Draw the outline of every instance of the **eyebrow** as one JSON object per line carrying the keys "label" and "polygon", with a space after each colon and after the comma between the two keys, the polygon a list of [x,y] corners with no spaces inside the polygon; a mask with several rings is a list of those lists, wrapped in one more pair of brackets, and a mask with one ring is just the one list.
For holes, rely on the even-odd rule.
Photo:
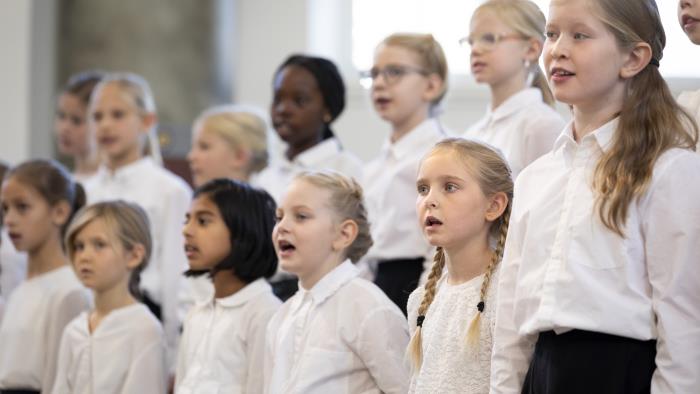
{"label": "eyebrow", "polygon": [[[465,180],[459,177],[454,176],[450,175],[445,175],[437,177],[438,180],[443,181],[457,181],[464,182]],[[427,183],[427,179],[425,178],[420,178],[416,181],[416,185],[417,184]]]}

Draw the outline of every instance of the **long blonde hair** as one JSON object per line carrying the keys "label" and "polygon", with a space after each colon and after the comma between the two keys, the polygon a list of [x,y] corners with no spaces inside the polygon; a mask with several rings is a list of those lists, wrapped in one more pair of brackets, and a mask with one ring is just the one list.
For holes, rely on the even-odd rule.
{"label": "long blonde hair", "polygon": [[658,70],[666,40],[664,31],[656,5],[653,0],[595,0],[598,16],[614,36],[621,51],[631,50],[636,43],[645,42],[651,46],[652,60],[645,68],[626,83],[625,97],[610,149],[603,153],[595,169],[593,187],[597,194],[597,205],[600,217],[605,226],[623,237],[630,204],[644,193],[650,184],[655,163],[664,152],[675,147],[694,150],[698,140],[698,127],[692,117],[679,107]]}
{"label": "long blonde hair", "polygon": [[431,103],[431,115],[434,115],[435,110],[443,99],[446,94],[448,87],[448,64],[442,47],[432,34],[404,33],[396,33],[385,38],[380,44],[386,46],[397,46],[409,50],[417,55],[423,69],[428,74],[433,74],[438,76],[442,82],[442,88],[439,94]]}
{"label": "long blonde hair", "polygon": [[[480,334],[481,317],[484,312],[487,295],[491,282],[491,277],[502,257],[512,205],[513,191],[513,183],[510,169],[507,163],[497,152],[483,144],[459,138],[449,138],[437,143],[424,159],[440,152],[448,152],[461,161],[476,180],[485,196],[491,196],[497,193],[504,193],[508,200],[507,205],[502,215],[491,224],[489,231],[496,244],[491,260],[485,271],[480,293],[480,299],[476,307],[476,312],[469,325],[466,335],[467,344],[472,348],[477,347]],[[413,363],[415,370],[420,369],[422,362],[422,325],[429,308],[434,299],[437,289],[437,284],[441,277],[445,266],[445,253],[442,247],[438,247],[436,252],[431,270],[424,288],[424,295],[418,310],[417,327],[408,346],[408,355]]]}
{"label": "long blonde hair", "polygon": [[[98,83],[94,90],[97,94],[92,95],[91,101],[99,95],[99,91],[105,86],[109,84],[113,84],[117,86],[132,99],[137,110],[142,116],[148,114],[156,114],[156,108],[154,96],[147,80],[138,74],[126,72],[110,73]],[[150,155],[157,164],[162,165],[163,161],[157,134],[157,124],[155,124],[148,130],[147,139],[147,145],[145,149],[144,154]]]}
{"label": "long blonde hair", "polygon": [[[472,15],[472,19],[481,13],[488,12],[495,16],[519,34],[528,39],[537,39],[542,45],[544,42],[544,37],[546,20],[544,14],[535,3],[529,0],[488,0],[479,6]],[[555,100],[547,82],[546,76],[536,60],[529,65],[527,72],[533,80],[531,86],[537,88],[541,91],[544,102],[551,106],[554,106]]]}

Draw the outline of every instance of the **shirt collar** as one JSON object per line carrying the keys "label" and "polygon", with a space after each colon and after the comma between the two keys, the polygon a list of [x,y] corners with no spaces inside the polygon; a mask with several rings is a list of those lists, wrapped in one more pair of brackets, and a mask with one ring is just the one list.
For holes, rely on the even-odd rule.
{"label": "shirt collar", "polygon": [[151,157],[144,157],[136,161],[121,167],[113,171],[109,169],[105,164],[101,165],[97,172],[96,177],[100,179],[107,179],[111,178],[116,179],[127,179],[141,175],[151,167],[157,166]]}
{"label": "shirt collar", "polygon": [[[601,151],[605,152],[611,148],[612,141],[618,122],[618,118],[616,117],[584,137],[582,143],[591,139],[594,141]],[[573,130],[573,120],[568,123],[566,127],[556,140],[554,146],[554,150],[557,151],[563,148],[574,148],[579,145],[574,139]]]}
{"label": "shirt collar", "polygon": [[522,108],[529,106],[534,102],[543,102],[542,94],[540,90],[536,88],[526,88],[514,94],[507,99],[496,108],[492,110],[490,104],[487,110],[487,118],[490,118],[495,121],[504,118],[521,109]]}
{"label": "shirt collar", "polygon": [[342,149],[339,141],[336,137],[331,137],[320,142],[314,146],[299,154],[291,161],[287,159],[286,155],[282,155],[280,166],[287,168],[299,167],[306,168],[315,168],[319,167],[330,159],[338,154]]}
{"label": "shirt collar", "polygon": [[395,158],[400,159],[409,154],[419,149],[424,148],[426,144],[431,146],[435,144],[436,139],[441,139],[445,137],[438,120],[435,118],[428,118],[393,144],[390,139],[386,140],[382,148],[382,152],[387,155],[393,155]]}
{"label": "shirt collar", "polygon": [[229,296],[221,298],[214,298],[212,304],[217,304],[225,308],[239,307],[260,296],[265,293],[272,293],[271,287],[264,278],[260,278],[250,283],[235,293]]}
{"label": "shirt collar", "polygon": [[344,285],[359,275],[359,271],[348,258],[346,260],[324,276],[309,290],[304,289],[300,284],[299,289],[299,299],[300,301],[309,295],[314,305],[319,305],[334,294]]}

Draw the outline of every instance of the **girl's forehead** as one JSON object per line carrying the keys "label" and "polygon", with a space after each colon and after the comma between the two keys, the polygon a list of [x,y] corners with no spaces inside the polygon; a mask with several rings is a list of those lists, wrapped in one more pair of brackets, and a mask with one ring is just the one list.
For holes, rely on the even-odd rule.
{"label": "girl's forehead", "polygon": [[394,44],[382,44],[376,49],[374,63],[378,65],[395,64],[406,64],[418,66],[422,66],[422,60],[419,54],[415,51],[402,45]]}
{"label": "girl's forehead", "polygon": [[136,108],[136,100],[126,87],[121,86],[116,82],[108,82],[96,91],[96,103],[103,103],[107,102],[111,103],[117,103]]}

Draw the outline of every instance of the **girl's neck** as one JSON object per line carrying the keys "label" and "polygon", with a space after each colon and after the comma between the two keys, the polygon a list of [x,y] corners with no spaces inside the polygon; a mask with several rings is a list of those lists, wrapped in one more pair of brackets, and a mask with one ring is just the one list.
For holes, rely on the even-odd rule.
{"label": "girl's neck", "polygon": [[413,130],[427,119],[429,118],[430,112],[430,104],[426,104],[406,118],[392,123],[392,132],[390,138],[391,142],[395,143]]}
{"label": "girl's neck", "polygon": [[98,154],[87,154],[85,155],[74,156],[74,173],[77,175],[90,175],[94,174],[97,170],[100,163]]}
{"label": "girl's neck", "polygon": [[494,110],[513,95],[527,88],[526,83],[526,76],[519,73],[498,83],[490,85],[491,97],[491,110]]}
{"label": "girl's neck", "polygon": [[484,273],[493,256],[493,252],[489,246],[488,241],[488,232],[478,239],[474,239],[469,242],[458,244],[452,247],[445,247],[446,258],[445,263],[449,274],[448,281],[451,285],[457,285],[468,281]]}
{"label": "girl's neck", "polygon": [[343,262],[345,258],[339,254],[334,254],[312,272],[301,274],[299,274],[299,279],[301,287],[306,290],[310,290],[324,277],[332,271],[337,267]]}
{"label": "girl's neck", "polygon": [[214,292],[214,298],[222,298],[230,296],[236,293],[246,286],[246,283],[239,278],[230,270],[217,271],[213,278]]}
{"label": "girl's neck", "polygon": [[299,155],[304,152],[310,149],[323,141],[323,130],[317,134],[317,137],[300,142],[293,146],[289,145],[285,153],[285,155],[290,162]]}
{"label": "girl's neck", "polygon": [[585,103],[572,105],[573,109],[573,133],[576,141],[580,142],[582,138],[596,130],[618,116],[622,108],[624,100],[624,84],[620,83],[609,91],[603,98],[594,98]]}
{"label": "girl's neck", "polygon": [[57,234],[57,236],[52,236],[36,249],[28,252],[27,280],[62,267],[67,265],[68,263]]}
{"label": "girl's neck", "polygon": [[132,149],[117,157],[107,157],[107,166],[111,171],[115,171],[130,164],[134,163],[143,158],[140,147],[135,148],[137,149]]}
{"label": "girl's neck", "polygon": [[243,182],[249,183],[250,177],[249,172],[244,168],[240,168],[242,169],[237,169],[233,170],[228,174],[228,178],[231,179]]}
{"label": "girl's neck", "polygon": [[95,308],[90,317],[90,331],[93,332],[107,315],[115,310],[132,305],[137,302],[128,290],[128,275],[124,279],[108,289],[98,291],[94,291],[94,298]]}

